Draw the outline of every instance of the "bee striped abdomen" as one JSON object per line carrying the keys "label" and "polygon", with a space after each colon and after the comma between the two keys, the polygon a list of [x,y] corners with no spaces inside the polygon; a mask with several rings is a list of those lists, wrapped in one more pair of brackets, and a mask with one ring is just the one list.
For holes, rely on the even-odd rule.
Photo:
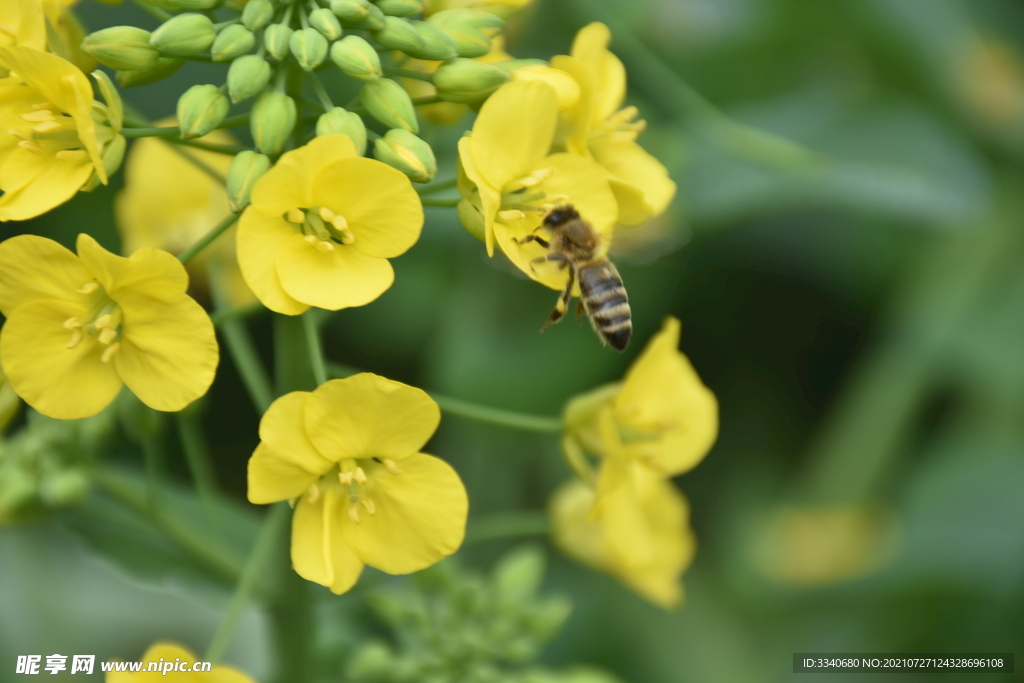
{"label": "bee striped abdomen", "polygon": [[631,312],[628,302],[628,297],[621,278],[611,261],[601,260],[578,266],[577,272],[583,305],[590,318],[595,330],[609,345],[618,350],[624,350],[628,345],[632,331]]}

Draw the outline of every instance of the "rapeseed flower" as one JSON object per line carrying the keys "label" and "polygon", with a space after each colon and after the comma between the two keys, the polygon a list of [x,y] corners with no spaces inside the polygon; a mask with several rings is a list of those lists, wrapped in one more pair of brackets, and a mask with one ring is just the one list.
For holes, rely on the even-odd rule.
{"label": "rapeseed flower", "polygon": [[37,216],[67,201],[80,190],[92,189],[98,182],[107,183],[109,175],[120,165],[126,142],[120,132],[123,118],[121,101],[108,78],[98,71],[96,76],[107,105],[94,102],[92,89],[85,75],[69,62],[57,56],[31,48],[17,47],[0,48],[0,66],[16,74],[0,83],[0,191],[0,221],[23,220]]}
{"label": "rapeseed flower", "polygon": [[[46,49],[46,34],[45,17],[42,5],[38,0],[9,0],[0,5],[0,47],[22,46],[42,50]],[[0,76],[7,76],[7,70],[0,66]]]}
{"label": "rapeseed flower", "polygon": [[[161,667],[160,673],[142,671],[137,673],[112,671],[105,674],[105,683],[147,683],[151,681],[166,681],[170,683],[256,683],[253,679],[233,667],[218,664],[213,666],[210,671],[202,672],[171,670],[170,665],[165,673]],[[141,657],[144,669],[152,662],[163,664],[191,667],[197,660],[196,655],[182,645],[172,642],[160,641],[151,645]]]}
{"label": "rapeseed flower", "polygon": [[[86,34],[83,27],[72,10],[80,0],[34,0],[42,5],[48,26],[47,35],[47,50],[71,62],[82,71],[88,73],[96,67],[96,61],[81,47]],[[108,0],[101,0],[111,4]]]}
{"label": "rapeseed flower", "polygon": [[502,86],[485,102],[470,134],[459,141],[459,153],[462,172],[468,182],[460,184],[460,190],[482,215],[483,234],[489,255],[493,253],[495,243],[526,274],[551,288],[562,289],[568,273],[554,265],[534,265],[533,260],[545,256],[546,250],[535,242],[519,244],[519,240],[533,233],[540,224],[545,211],[557,204],[573,204],[604,238],[603,250],[607,248],[617,216],[617,206],[604,170],[590,158],[570,153],[549,153],[554,138],[557,120],[558,101],[555,89],[543,80],[513,81]]}
{"label": "rapeseed flower", "polygon": [[292,392],[276,400],[261,419],[260,443],[250,460],[248,470],[248,499],[257,505],[289,499],[294,501],[291,554],[295,571],[308,580],[327,586],[335,593],[344,593],[355,584],[365,564],[395,575],[418,571],[455,552],[462,543],[468,509],[467,493],[456,472],[444,460],[419,452],[439,425],[440,413],[437,404],[423,391],[366,372],[341,380],[330,381],[311,392]]}
{"label": "rapeseed flower", "polygon": [[[201,162],[225,175],[233,157],[198,149],[176,150],[160,138],[142,138],[132,145],[125,162],[124,185],[115,202],[115,214],[122,239],[122,250],[127,256],[142,248],[160,248],[177,255],[190,247],[230,213],[227,193],[224,186],[182,155],[193,156]],[[253,302],[255,297],[242,278],[235,256],[235,228],[231,228],[226,235],[213,243],[186,264],[193,290],[205,290],[212,269],[228,303],[233,306],[242,306]],[[235,140],[225,131],[216,131],[199,140],[212,143],[233,144]],[[174,192],[167,192],[167,178],[174,178]],[[162,126],[177,125],[173,119],[157,122]]]}
{"label": "rapeseed flower", "polygon": [[594,158],[605,170],[619,206],[619,222],[626,225],[635,225],[664,212],[675,195],[676,187],[664,166],[637,143],[636,139],[645,126],[644,121],[634,121],[639,111],[634,107],[622,108],[626,90],[626,71],[620,60],[607,49],[611,35],[606,25],[594,22],[580,30],[573,43],[570,57],[554,57],[552,66],[571,74],[579,83],[582,93],[577,104],[562,116],[560,138],[568,151]]}
{"label": "rapeseed flower", "polygon": [[15,236],[0,244],[0,311],[7,319],[0,333],[0,361],[16,394],[42,414],[63,420],[92,416],[111,403],[124,384],[151,408],[164,411],[178,411],[206,393],[213,380],[219,355],[212,323],[203,309],[186,294],[188,275],[179,261],[165,251],[141,249],[127,259],[106,251],[89,235],[79,234],[76,255],[52,240],[32,235]]}
{"label": "rapeseed flower", "polygon": [[287,153],[254,185],[250,204],[241,217],[237,237],[237,256],[245,281],[263,304],[275,312],[297,316],[312,306],[333,310],[364,305],[377,298],[393,284],[394,272],[388,260],[405,252],[418,240],[424,218],[419,198],[406,175],[379,161],[358,156],[349,136],[343,135],[320,136],[302,148]]}

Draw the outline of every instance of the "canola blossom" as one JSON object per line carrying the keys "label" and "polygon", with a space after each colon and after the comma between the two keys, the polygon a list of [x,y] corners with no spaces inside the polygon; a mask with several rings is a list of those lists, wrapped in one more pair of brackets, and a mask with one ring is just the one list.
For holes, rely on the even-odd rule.
{"label": "canola blossom", "polygon": [[[37,0],[10,0],[0,5],[0,47],[11,47],[16,46],[27,47],[39,50],[46,50],[46,34],[45,17],[42,3]],[[6,68],[0,66],[0,76],[7,76],[8,72]]]}
{"label": "canola blossom", "polygon": [[122,107],[120,99],[106,76],[97,71],[97,78],[107,104],[94,103],[92,87],[78,68],[60,57],[31,48],[17,46],[0,49],[0,66],[16,74],[0,84],[0,204],[0,221],[23,220],[37,216],[67,201],[80,190],[93,188],[97,183],[107,183],[109,175],[119,167],[127,144],[121,133]]}
{"label": "canola blossom", "polygon": [[205,394],[212,382],[220,356],[212,325],[205,311],[185,293],[189,282],[184,267],[167,252],[143,248],[127,259],[106,251],[90,235],[80,234],[77,243],[77,255],[52,240],[32,235],[16,236],[0,243],[0,310],[7,319],[0,333],[0,360],[11,386],[23,400],[44,415],[64,419],[85,418],[103,410],[125,385],[148,406],[162,411],[178,411]]}
{"label": "canola blossom", "polygon": [[[159,641],[154,643],[145,651],[140,660],[146,668],[150,662],[158,663],[161,668],[159,672],[126,672],[110,671],[105,674],[104,683],[146,683],[157,680],[173,683],[255,683],[254,679],[233,667],[217,664],[208,671],[181,671],[182,668],[190,668],[199,660],[194,653],[182,645],[169,641]],[[164,662],[169,664],[167,672],[163,671]],[[173,670],[170,666],[176,666],[178,670]]]}
{"label": "canola blossom", "polygon": [[423,213],[419,198],[406,175],[379,161],[358,157],[349,136],[338,134],[318,137],[306,146],[285,154],[253,187],[250,206],[243,212],[237,234],[238,261],[247,284],[266,307],[281,314],[299,315],[312,306],[333,310],[368,304],[389,288],[394,280],[394,271],[388,260],[403,254],[418,240],[423,222]]}
{"label": "canola blossom", "polygon": [[422,391],[367,372],[342,380],[332,380],[311,392],[293,392],[276,400],[260,422],[260,443],[248,464],[248,500],[258,504],[294,499],[291,552],[294,569],[303,577],[343,594],[355,584],[365,564],[395,575],[418,571],[455,552],[462,543],[468,509],[467,494],[457,473],[443,460],[420,452],[437,427],[441,416],[437,404]]}

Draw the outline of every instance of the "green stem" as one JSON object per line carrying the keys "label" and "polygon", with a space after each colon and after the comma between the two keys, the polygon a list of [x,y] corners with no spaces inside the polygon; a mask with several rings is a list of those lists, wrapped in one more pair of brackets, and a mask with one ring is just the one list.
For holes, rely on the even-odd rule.
{"label": "green stem", "polygon": [[311,391],[317,386],[312,365],[300,350],[308,347],[304,321],[297,316],[274,315],[274,363],[277,395],[281,395],[294,391]]}
{"label": "green stem", "polygon": [[177,257],[181,263],[186,263],[194,257],[230,228],[239,218],[238,214],[231,214],[224,219],[194,244]]}
{"label": "green stem", "polygon": [[141,445],[144,458],[147,504],[153,515],[159,515],[161,510],[162,489],[161,482],[166,458],[162,442],[158,435],[147,433],[143,436]]}
{"label": "green stem", "polygon": [[194,484],[210,531],[215,531],[217,518],[215,500],[217,496],[217,483],[208,444],[195,411],[190,408],[175,414],[175,418],[179,437]]}
{"label": "green stem", "polygon": [[206,652],[204,660],[215,663],[220,661],[243,612],[250,602],[260,579],[265,573],[265,569],[282,535],[287,529],[291,511],[287,503],[282,502],[273,506],[265,516],[260,532],[246,561],[225,614]]}
{"label": "green stem", "polygon": [[421,202],[424,206],[439,207],[456,207],[462,199],[461,197],[455,198],[445,198],[421,197]]}
{"label": "green stem", "polygon": [[430,184],[415,189],[421,196],[439,191],[456,187],[458,183],[458,178],[451,178],[441,181],[436,181]]}
{"label": "green stem", "polygon": [[[541,433],[561,433],[564,428],[561,418],[541,416],[504,410],[480,405],[434,392],[427,392],[437,402],[442,411],[457,416],[510,428]],[[328,362],[327,367],[330,376],[340,378],[348,377],[361,371],[338,363]]]}
{"label": "green stem", "polygon": [[307,348],[314,379],[318,387],[328,381],[317,323],[315,317],[316,313],[315,309],[310,309],[302,316]]}
{"label": "green stem", "polygon": [[168,138],[167,141],[176,145],[190,147],[227,155],[235,155],[250,148],[240,145],[234,145],[210,143],[198,140],[175,138]]}
{"label": "green stem", "polygon": [[129,127],[127,126],[121,129],[121,134],[127,138],[156,137],[178,137],[180,132],[179,127]]}
{"label": "green stem", "polygon": [[447,101],[437,95],[424,97],[414,98],[411,100],[414,106],[418,106],[434,104]]}
{"label": "green stem", "polygon": [[433,75],[414,70],[400,68],[396,67],[386,66],[383,69],[384,73],[389,76],[400,76],[433,83]]}
{"label": "green stem", "polygon": [[160,138],[164,141],[170,143],[169,146],[172,151],[188,161],[216,182],[222,185],[226,184],[226,178],[218,171],[201,159],[178,146],[185,143],[164,138]]}
{"label": "green stem", "polygon": [[313,89],[319,100],[325,112],[330,112],[334,107],[334,105],[326,90],[316,74],[311,72],[309,75]]}
{"label": "green stem", "polygon": [[464,543],[468,544],[501,539],[516,538],[524,536],[549,535],[551,531],[551,525],[547,514],[539,511],[517,511],[490,514],[478,519],[469,520]]}
{"label": "green stem", "polygon": [[[261,414],[268,409],[273,400],[273,393],[268,376],[247,328],[243,320],[236,318],[227,318],[222,321],[219,328],[229,352],[256,410]],[[218,278],[217,266],[211,264],[209,276],[211,290],[216,308],[223,311],[228,309]]]}
{"label": "green stem", "polygon": [[211,320],[216,327],[227,321],[237,319],[243,319],[266,309],[259,301],[255,303],[245,306],[215,311],[210,316]]}
{"label": "green stem", "polygon": [[153,6],[143,0],[132,0],[134,4],[144,11],[162,22],[167,21],[173,17],[173,15],[163,10]]}

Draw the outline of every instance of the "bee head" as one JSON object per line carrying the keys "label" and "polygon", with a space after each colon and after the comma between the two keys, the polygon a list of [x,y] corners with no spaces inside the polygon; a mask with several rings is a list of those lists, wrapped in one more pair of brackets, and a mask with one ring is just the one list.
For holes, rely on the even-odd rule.
{"label": "bee head", "polygon": [[571,220],[580,219],[580,215],[572,205],[560,205],[552,209],[545,217],[543,222],[546,227],[555,228]]}

